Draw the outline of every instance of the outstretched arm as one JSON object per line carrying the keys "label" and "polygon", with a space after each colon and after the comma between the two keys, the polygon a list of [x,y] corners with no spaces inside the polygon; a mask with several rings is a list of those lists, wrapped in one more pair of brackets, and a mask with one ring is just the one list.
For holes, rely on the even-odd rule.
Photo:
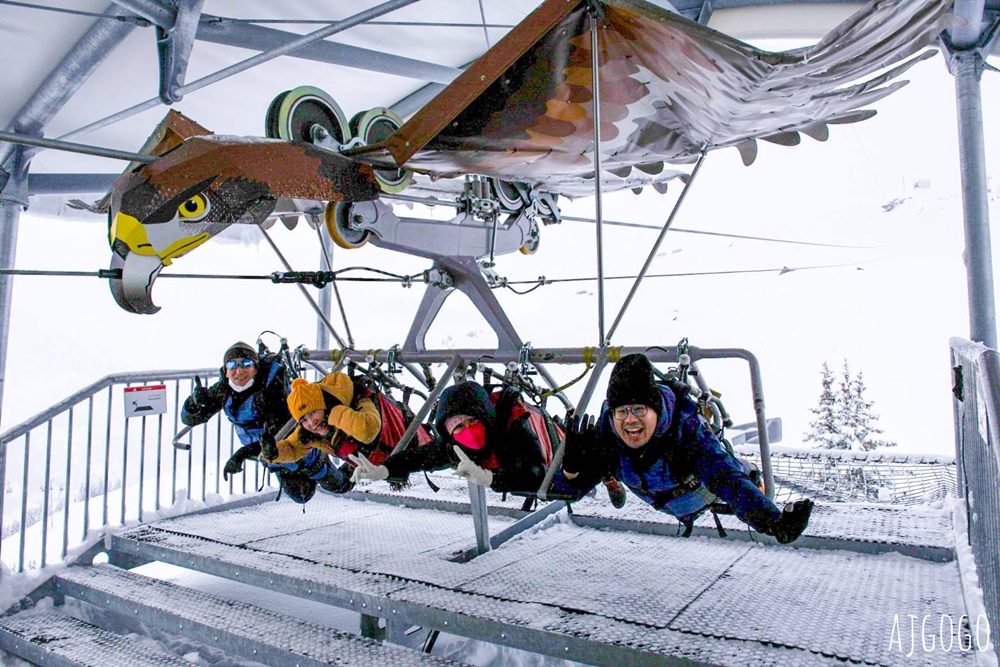
{"label": "outstretched arm", "polygon": [[748,478],[739,462],[728,453],[703,419],[695,414],[685,418],[680,426],[680,445],[688,452],[696,474],[710,491],[727,503],[742,521],[763,532],[767,523],[781,517],[781,512],[767,496]]}
{"label": "outstretched arm", "polygon": [[206,388],[202,386],[200,378],[196,376],[196,383],[191,395],[184,402],[181,412],[181,422],[187,426],[195,426],[206,422],[223,407],[225,396],[225,389],[220,381]]}

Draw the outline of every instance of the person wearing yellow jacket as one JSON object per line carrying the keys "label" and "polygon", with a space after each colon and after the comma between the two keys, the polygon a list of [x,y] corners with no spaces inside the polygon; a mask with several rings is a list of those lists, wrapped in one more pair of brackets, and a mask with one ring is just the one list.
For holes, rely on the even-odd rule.
{"label": "person wearing yellow jacket", "polygon": [[357,387],[349,375],[334,371],[318,382],[312,383],[300,378],[293,381],[287,402],[290,414],[299,424],[288,438],[276,442],[270,437],[261,438],[262,460],[277,473],[285,491],[296,502],[305,503],[315,492],[317,484],[324,489],[333,493],[345,493],[354,487],[350,479],[353,467],[338,468],[332,462],[330,455],[343,459],[377,440],[382,425],[381,418],[368,390],[363,387]]}

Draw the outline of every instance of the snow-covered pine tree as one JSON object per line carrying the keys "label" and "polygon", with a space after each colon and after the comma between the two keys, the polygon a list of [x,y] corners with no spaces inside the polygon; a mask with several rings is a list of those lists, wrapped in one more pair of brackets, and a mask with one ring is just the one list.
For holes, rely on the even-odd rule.
{"label": "snow-covered pine tree", "polygon": [[822,390],[820,395],[818,407],[809,409],[816,417],[810,424],[810,430],[803,436],[805,442],[815,442],[819,448],[828,449],[838,449],[845,448],[838,413],[838,398],[834,391],[834,380],[833,373],[825,361],[822,367]]}
{"label": "snow-covered pine tree", "polygon": [[811,430],[802,436],[805,442],[815,442],[817,447],[825,449],[870,450],[877,448],[892,447],[897,443],[882,440],[875,437],[883,432],[876,424],[878,418],[872,408],[874,402],[866,399],[863,375],[861,371],[853,378],[849,363],[846,359],[834,388],[834,375],[825,361],[822,368],[822,391],[817,408],[809,410],[818,417],[810,423]]}
{"label": "snow-covered pine tree", "polygon": [[864,393],[866,387],[863,380],[863,374],[860,370],[850,386],[849,395],[851,402],[853,437],[852,449],[871,450],[878,448],[895,447],[896,443],[875,438],[884,431],[875,425],[878,417],[872,410],[874,402],[866,399]]}

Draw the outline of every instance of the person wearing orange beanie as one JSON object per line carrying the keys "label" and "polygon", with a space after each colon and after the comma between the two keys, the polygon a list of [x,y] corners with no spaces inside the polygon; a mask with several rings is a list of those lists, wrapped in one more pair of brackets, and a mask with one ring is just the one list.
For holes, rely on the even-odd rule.
{"label": "person wearing orange beanie", "polygon": [[300,378],[293,381],[287,400],[289,412],[298,425],[286,439],[276,441],[269,437],[262,438],[262,460],[272,469],[291,469],[297,465],[295,472],[306,473],[292,498],[298,502],[304,502],[312,496],[317,485],[331,493],[345,493],[354,487],[351,478],[352,466],[345,471],[334,465],[331,455],[344,459],[363,445],[369,444],[377,439],[382,426],[380,414],[368,392],[356,391],[354,381],[344,373],[334,371],[318,382],[312,383]]}

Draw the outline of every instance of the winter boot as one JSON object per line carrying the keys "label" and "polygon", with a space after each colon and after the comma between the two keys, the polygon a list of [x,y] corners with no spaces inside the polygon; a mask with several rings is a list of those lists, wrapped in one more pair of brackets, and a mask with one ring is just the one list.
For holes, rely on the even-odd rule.
{"label": "winter boot", "polygon": [[627,495],[624,486],[616,479],[612,477],[608,477],[602,481],[607,490],[612,505],[617,509],[621,509],[626,504]]}
{"label": "winter boot", "polygon": [[811,499],[803,499],[786,505],[780,518],[772,522],[770,533],[780,544],[787,544],[796,540],[803,532],[807,526],[814,504]]}

